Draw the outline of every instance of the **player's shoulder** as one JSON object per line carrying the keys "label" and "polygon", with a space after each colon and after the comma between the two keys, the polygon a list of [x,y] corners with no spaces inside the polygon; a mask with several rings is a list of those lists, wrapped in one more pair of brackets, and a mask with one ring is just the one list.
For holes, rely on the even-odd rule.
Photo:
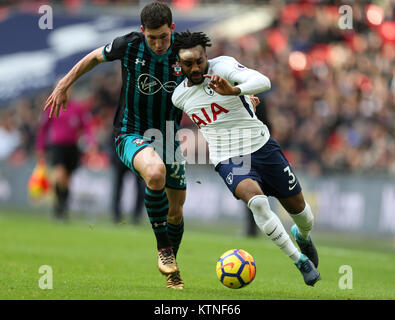
{"label": "player's shoulder", "polygon": [[110,43],[105,46],[103,51],[103,55],[106,61],[113,61],[117,59],[121,59],[125,54],[128,47],[132,44],[132,47],[134,44],[138,45],[141,43],[143,35],[137,32],[130,32],[130,33],[120,36],[116,38]]}
{"label": "player's shoulder", "polygon": [[114,51],[125,50],[128,46],[130,44],[139,44],[142,39],[140,33],[136,32],[130,32],[130,33],[120,36],[116,38],[110,43],[107,45],[105,49],[108,54],[112,51]]}
{"label": "player's shoulder", "polygon": [[229,56],[220,56],[209,60],[210,69],[215,73],[219,73],[220,74],[222,72],[231,70],[236,68],[244,68],[244,66],[240,65],[238,61],[233,57]]}
{"label": "player's shoulder", "polygon": [[140,32],[131,32],[129,33],[124,35],[117,38],[121,41],[126,45],[133,44],[140,44],[141,41],[143,41],[144,37],[142,33]]}
{"label": "player's shoulder", "polygon": [[208,60],[214,64],[223,63],[232,63],[236,61],[237,60],[233,57],[229,56],[219,56]]}

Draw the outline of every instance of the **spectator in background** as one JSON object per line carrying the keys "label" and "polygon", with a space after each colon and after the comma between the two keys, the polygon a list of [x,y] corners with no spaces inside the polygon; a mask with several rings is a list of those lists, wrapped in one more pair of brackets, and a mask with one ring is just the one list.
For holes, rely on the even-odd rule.
{"label": "spectator in background", "polygon": [[68,113],[62,113],[60,117],[53,118],[49,118],[49,111],[42,114],[41,120],[36,140],[36,146],[38,161],[45,161],[47,155],[52,168],[51,175],[55,190],[55,198],[53,212],[55,218],[64,220],[68,217],[67,213],[69,194],[69,185],[71,176],[75,169],[78,167],[81,153],[80,146],[80,138],[83,134],[86,138],[86,149],[92,150],[96,147],[96,143],[89,120],[89,113],[85,111],[83,105],[75,101],[68,102]]}
{"label": "spectator in background", "polygon": [[37,127],[37,122],[34,116],[32,108],[32,103],[27,99],[23,99],[17,102],[16,109],[16,118],[19,131],[20,131],[22,140],[21,147],[25,153],[30,154],[34,153],[34,146],[35,138]]}
{"label": "spectator in background", "polygon": [[17,127],[12,111],[8,109],[0,111],[0,160],[5,160],[15,151],[22,141],[22,137],[20,132]]}
{"label": "spectator in background", "polygon": [[[271,135],[281,144],[288,159],[299,170],[315,176],[334,173],[362,173],[395,174],[395,23],[393,18],[394,4],[388,1],[378,3],[384,13],[381,25],[371,25],[366,14],[369,9],[374,10],[377,6],[360,2],[332,1],[321,2],[293,1],[267,1],[273,12],[274,21],[269,27],[232,40],[216,39],[214,46],[208,52],[209,56],[229,55],[268,76],[272,81],[272,90],[265,98],[268,116],[272,125]],[[112,89],[106,96],[118,98],[120,75],[111,76],[98,72],[92,84]],[[338,23],[340,16],[338,10],[341,4],[351,5],[353,12],[353,30],[340,30]],[[97,116],[104,123],[113,121],[112,110],[103,111],[108,106],[96,104]],[[24,146],[29,154],[29,144],[24,142],[28,132],[24,126],[19,125],[21,143],[16,143],[20,148]],[[98,139],[102,148],[113,130],[111,123]],[[3,143],[0,148],[10,145],[12,141]],[[375,10],[375,17],[380,16],[380,10]],[[4,124],[0,130],[4,134]],[[11,104],[7,108],[14,110]]]}
{"label": "spectator in background", "polygon": [[[116,68],[106,73],[97,73],[92,77],[91,84],[94,94],[92,106],[93,106],[92,113],[95,122],[100,123],[95,131],[97,134],[98,143],[101,143],[105,153],[106,153],[114,170],[112,206],[112,218],[114,223],[120,223],[123,217],[121,207],[122,192],[124,184],[124,179],[129,169],[124,165],[115,152],[114,147],[112,133],[113,124],[112,121],[118,105],[117,99],[121,88],[121,75],[118,68]],[[135,177],[136,193],[136,200],[131,211],[131,222],[138,225],[143,211],[144,204],[145,182],[134,175],[130,175]]]}
{"label": "spectator in background", "polygon": [[[337,173],[368,172],[383,173],[394,172],[395,136],[394,126],[395,120],[395,96],[390,88],[394,73],[395,47],[395,24],[393,20],[393,4],[383,1],[380,6],[355,2],[350,4],[343,1],[316,3],[301,1],[286,3],[270,1],[275,19],[269,27],[230,41],[226,40],[218,41],[209,52],[209,56],[229,55],[267,75],[272,81],[272,91],[267,95],[268,115],[273,127],[272,136],[284,147],[283,151],[296,168],[313,175]],[[353,29],[343,31],[338,24],[339,18],[338,7],[343,4],[351,5],[353,12]],[[375,25],[369,19],[368,12],[373,12],[375,17],[381,16],[383,23]]]}

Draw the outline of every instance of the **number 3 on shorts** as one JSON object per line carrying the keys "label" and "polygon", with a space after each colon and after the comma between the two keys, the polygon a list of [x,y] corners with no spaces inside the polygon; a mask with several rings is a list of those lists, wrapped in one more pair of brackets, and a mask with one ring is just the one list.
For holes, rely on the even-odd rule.
{"label": "number 3 on shorts", "polygon": [[[288,172],[289,178],[288,182],[289,184],[289,190],[295,189],[293,188],[295,187],[297,183],[295,183],[296,179],[295,175],[294,175],[289,166],[288,166],[286,167],[285,167],[283,171],[286,172]],[[290,185],[295,184],[292,186]]]}

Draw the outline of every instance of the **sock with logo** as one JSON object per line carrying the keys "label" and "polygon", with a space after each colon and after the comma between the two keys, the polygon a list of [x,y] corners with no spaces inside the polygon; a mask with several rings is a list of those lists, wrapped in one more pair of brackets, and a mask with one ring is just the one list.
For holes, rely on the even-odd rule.
{"label": "sock with logo", "polygon": [[174,224],[168,223],[168,235],[170,240],[171,240],[173,247],[174,254],[177,255],[178,250],[181,242],[184,230],[184,223],[183,219],[182,219],[180,224],[176,225]]}
{"label": "sock with logo", "polygon": [[294,221],[298,227],[298,230],[300,234],[304,239],[308,239],[311,230],[312,230],[314,222],[314,217],[309,204],[305,201],[305,207],[303,211],[297,214],[290,214],[291,217]]}
{"label": "sock with logo", "polygon": [[146,186],[144,200],[146,208],[152,228],[156,237],[158,250],[164,248],[171,247],[172,245],[170,240],[168,236],[168,227],[167,222],[169,205],[167,195],[165,189],[159,190],[152,190],[147,187]]}
{"label": "sock with logo", "polygon": [[293,260],[293,262],[297,262],[300,257],[300,253],[293,243],[286,231],[280,220],[274,212],[270,209],[270,205],[268,199],[265,195],[258,195],[253,197],[249,200],[248,205],[249,209],[253,212],[254,218],[259,228],[264,232],[267,237],[271,239],[273,243],[279,247],[283,252]]}

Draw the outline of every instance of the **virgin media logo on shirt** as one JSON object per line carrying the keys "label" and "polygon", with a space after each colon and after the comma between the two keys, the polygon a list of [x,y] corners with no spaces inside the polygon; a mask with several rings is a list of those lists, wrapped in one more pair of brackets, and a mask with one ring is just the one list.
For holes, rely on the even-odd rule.
{"label": "virgin media logo on shirt", "polygon": [[177,83],[174,81],[169,81],[163,84],[162,84],[160,80],[153,76],[149,74],[144,73],[139,76],[137,82],[138,88],[140,92],[141,93],[147,95],[153,95],[158,92],[162,89],[169,93],[173,92],[177,86]]}

